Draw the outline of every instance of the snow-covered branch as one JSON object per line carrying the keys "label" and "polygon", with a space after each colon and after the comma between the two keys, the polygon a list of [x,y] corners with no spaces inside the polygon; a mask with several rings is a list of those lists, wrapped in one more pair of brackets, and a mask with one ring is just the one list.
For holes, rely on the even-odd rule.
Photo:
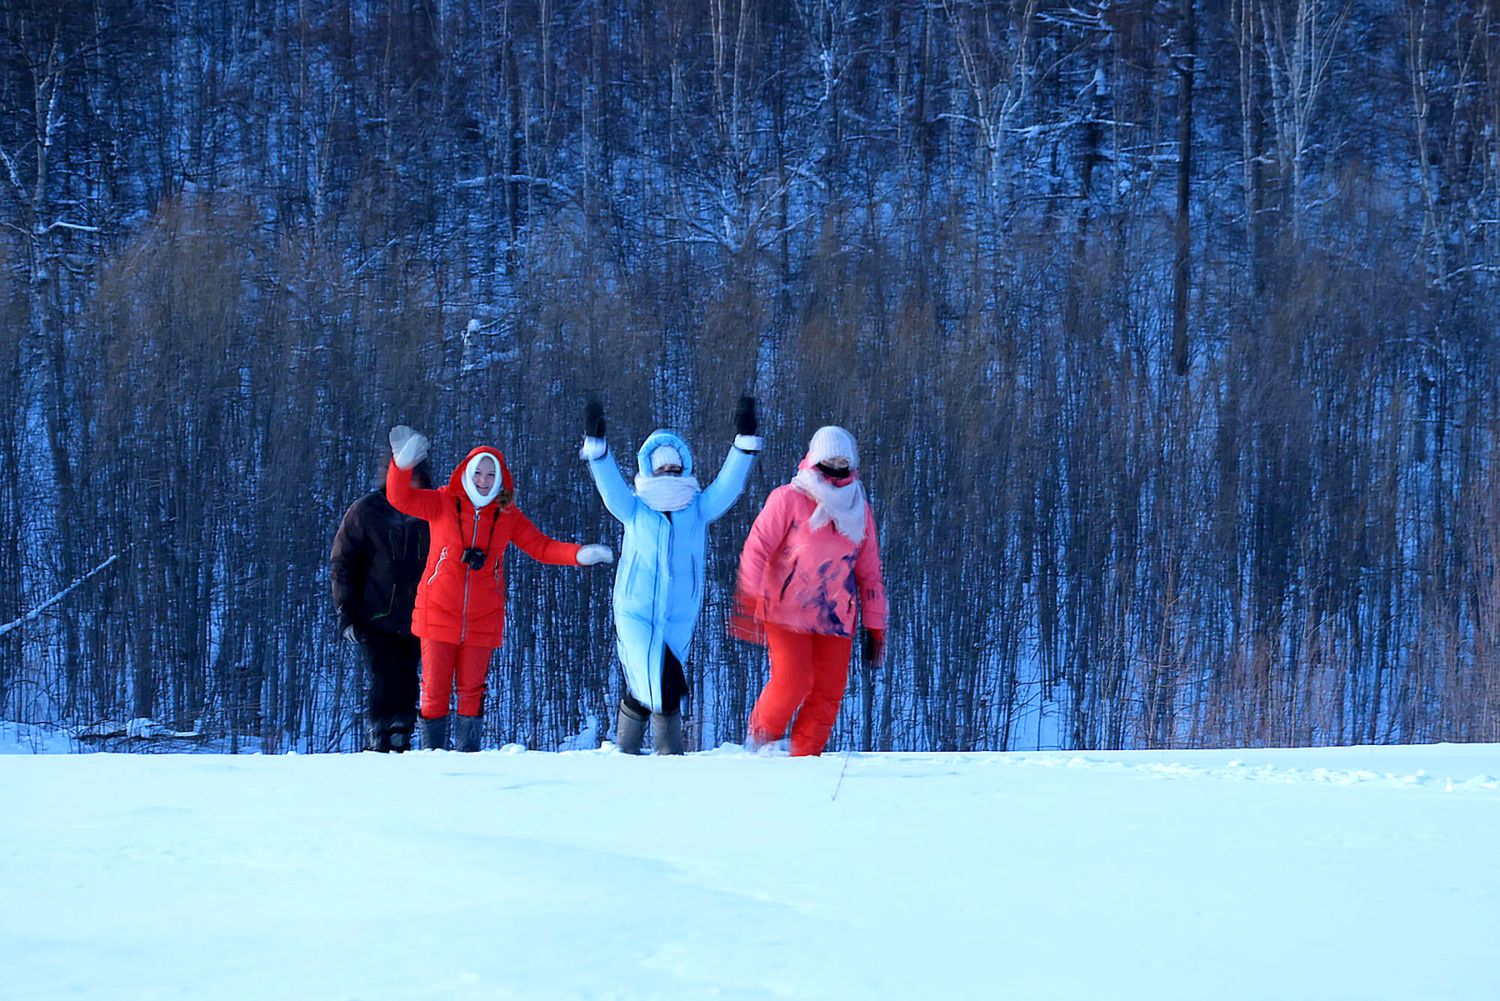
{"label": "snow-covered branch", "polygon": [[94,233],[101,232],[99,227],[73,223],[59,219],[44,227],[38,226],[34,235],[43,236],[55,229],[65,229],[75,231]]}
{"label": "snow-covered branch", "polygon": [[59,603],[84,583],[104,570],[118,560],[118,554],[112,554],[108,558],[84,575],[37,607],[10,622],[0,625],[0,637],[21,626],[36,619],[49,608]]}

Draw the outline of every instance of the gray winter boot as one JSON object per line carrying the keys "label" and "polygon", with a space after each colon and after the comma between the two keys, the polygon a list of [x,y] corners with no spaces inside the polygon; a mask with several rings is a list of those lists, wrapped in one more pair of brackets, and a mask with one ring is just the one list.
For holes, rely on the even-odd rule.
{"label": "gray winter boot", "polygon": [[622,701],[619,708],[615,741],[617,749],[626,754],[636,755],[640,754],[644,738],[645,725],[648,715],[639,713]]}
{"label": "gray winter boot", "polygon": [[651,716],[652,722],[655,753],[659,755],[680,755],[685,753],[682,716],[680,712],[671,714],[656,713]]}
{"label": "gray winter boot", "polygon": [[483,716],[475,716],[457,715],[454,737],[454,749],[459,752],[466,752],[471,753],[480,751]]}
{"label": "gray winter boot", "polygon": [[448,717],[445,716],[433,719],[421,718],[420,723],[421,741],[423,749],[446,749],[448,734]]}
{"label": "gray winter boot", "polygon": [[392,751],[391,730],[392,720],[384,718],[368,718],[365,725],[367,740],[365,750],[384,753]]}

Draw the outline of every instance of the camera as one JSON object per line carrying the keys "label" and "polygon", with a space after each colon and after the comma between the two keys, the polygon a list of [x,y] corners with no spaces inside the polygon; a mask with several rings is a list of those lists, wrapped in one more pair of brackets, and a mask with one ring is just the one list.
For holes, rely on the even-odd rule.
{"label": "camera", "polygon": [[460,558],[462,562],[474,571],[483,570],[487,557],[486,550],[476,547],[470,547],[463,550]]}

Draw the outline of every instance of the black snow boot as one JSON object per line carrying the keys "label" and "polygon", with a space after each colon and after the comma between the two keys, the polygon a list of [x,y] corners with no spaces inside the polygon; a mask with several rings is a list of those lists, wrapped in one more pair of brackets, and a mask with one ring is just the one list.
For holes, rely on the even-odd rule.
{"label": "black snow boot", "polygon": [[682,716],[680,712],[669,714],[656,713],[652,715],[653,738],[655,753],[659,755],[680,755],[685,753]]}
{"label": "black snow boot", "polygon": [[415,725],[415,717],[406,716],[393,719],[388,730],[389,750],[393,753],[402,753],[413,748],[413,733]]}
{"label": "black snow boot", "polygon": [[446,749],[448,733],[448,717],[444,716],[433,719],[422,718],[420,722],[421,734],[422,749]]}
{"label": "black snow boot", "polygon": [[393,721],[385,718],[367,718],[365,726],[367,740],[365,750],[374,752],[385,753],[391,751],[392,747],[391,742],[390,728]]}
{"label": "black snow boot", "polygon": [[454,737],[455,751],[472,753],[480,750],[483,716],[457,715]]}
{"label": "black snow boot", "polygon": [[618,750],[625,754],[636,755],[640,754],[644,738],[645,724],[650,715],[643,707],[638,709],[627,700],[622,699],[618,713],[615,743]]}

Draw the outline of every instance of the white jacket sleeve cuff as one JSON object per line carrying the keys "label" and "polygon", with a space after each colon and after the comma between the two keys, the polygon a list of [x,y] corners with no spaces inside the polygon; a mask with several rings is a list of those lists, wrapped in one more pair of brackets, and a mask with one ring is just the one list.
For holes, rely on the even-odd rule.
{"label": "white jacket sleeve cuff", "polygon": [[579,452],[580,460],[592,460],[600,458],[607,453],[607,445],[605,440],[601,438],[585,437]]}
{"label": "white jacket sleeve cuff", "polygon": [[753,435],[737,435],[733,444],[737,448],[748,453],[758,453],[764,446],[764,440],[762,437]]}

